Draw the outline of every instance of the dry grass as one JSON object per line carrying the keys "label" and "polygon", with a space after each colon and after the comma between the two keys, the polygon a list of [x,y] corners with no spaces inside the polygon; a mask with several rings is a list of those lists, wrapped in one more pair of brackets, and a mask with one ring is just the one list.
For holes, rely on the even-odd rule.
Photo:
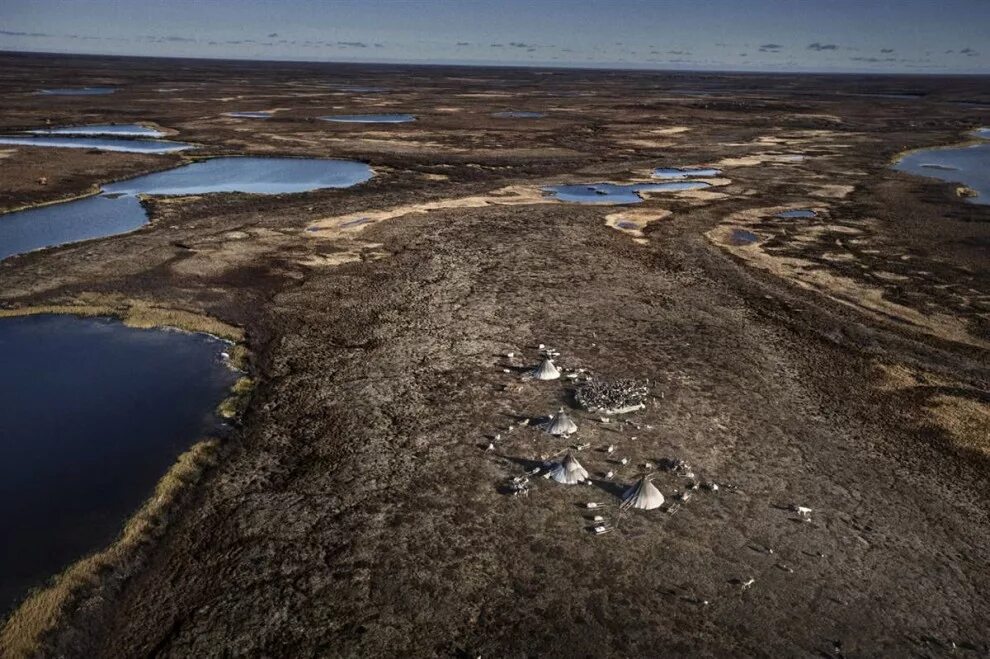
{"label": "dry grass", "polygon": [[932,398],[927,408],[936,424],[949,434],[956,445],[990,456],[990,406],[971,399],[948,395],[939,395]]}
{"label": "dry grass", "polygon": [[79,561],[54,578],[49,586],[32,592],[14,612],[0,632],[0,656],[7,658],[34,656],[41,652],[47,634],[64,622],[65,616],[75,610],[82,597],[94,588],[99,586],[107,572],[124,569],[133,559],[139,547],[161,536],[169,522],[169,512],[183,492],[191,485],[199,481],[205,471],[215,464],[219,441],[210,439],[197,443],[184,453],[158,483],[153,495],[128,522],[118,539],[108,548]]}
{"label": "dry grass", "polygon": [[217,412],[222,418],[231,419],[239,417],[245,410],[250,400],[251,395],[255,387],[255,383],[253,379],[245,376],[238,379],[231,389],[231,394],[218,405]]}
{"label": "dry grass", "polygon": [[[990,405],[972,398],[942,393],[938,393],[929,397],[924,406],[925,414],[924,421],[942,430],[955,446],[990,456]],[[898,392],[907,391],[921,387],[931,389],[964,387],[961,383],[901,365],[877,363],[876,368],[878,389],[885,392]]]}
{"label": "dry grass", "polygon": [[71,303],[42,305],[4,309],[0,309],[0,318],[44,314],[69,314],[81,316],[110,316],[119,318],[127,326],[138,328],[172,327],[193,332],[203,332],[238,343],[244,339],[244,333],[241,329],[200,313],[159,306],[147,300],[97,294],[83,294]]}
{"label": "dry grass", "polygon": [[48,201],[37,203],[31,203],[0,209],[0,212],[7,213],[49,206],[79,200],[100,194],[101,189],[99,185],[92,185],[84,192],[79,194]]}
{"label": "dry grass", "polygon": [[[887,298],[885,289],[869,281],[851,278],[841,271],[824,268],[822,263],[801,257],[788,256],[763,249],[769,237],[761,226],[765,218],[770,218],[783,211],[801,208],[797,205],[749,209],[731,214],[719,225],[705,234],[710,241],[750,265],[790,281],[803,288],[816,291],[837,302],[858,310],[884,322],[894,320],[915,330],[950,341],[986,348],[989,344],[981,337],[972,335],[965,320],[949,314],[918,310]],[[820,243],[827,234],[861,235],[861,229],[822,222],[790,225],[793,233],[786,238],[792,243]],[[759,241],[735,245],[732,234],[736,229],[744,229],[758,235]],[[828,210],[809,203],[806,207],[821,215]],[[833,256],[831,262],[838,260]]]}

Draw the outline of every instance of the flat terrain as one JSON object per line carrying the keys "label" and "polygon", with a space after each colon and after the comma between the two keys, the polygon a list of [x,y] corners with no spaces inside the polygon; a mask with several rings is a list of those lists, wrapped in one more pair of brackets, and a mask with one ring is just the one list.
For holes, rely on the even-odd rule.
{"label": "flat terrain", "polygon": [[[986,656],[990,640],[990,207],[964,203],[951,185],[893,172],[888,163],[901,150],[962,142],[971,128],[990,124],[990,86],[985,78],[775,76],[204,62],[22,56],[0,55],[1,130],[73,123],[150,121],[203,148],[191,154],[158,156],[17,147],[0,149],[0,206],[8,209],[80,195],[96,184],[177,164],[202,155],[289,155],[351,158],[371,162],[378,176],[357,188],[268,197],[230,194],[148,200],[152,223],[135,233],[23,255],[0,262],[0,307],[16,308],[112,299],[205,314],[245,329],[257,389],[215,467],[178,502],[162,535],[76,593],[55,627],[40,638],[41,654],[83,657],[210,656]],[[573,408],[580,431],[568,441],[517,424],[574,403],[568,382],[523,382],[518,370],[537,361],[539,343],[561,351],[560,364],[602,377],[649,380],[648,408],[610,422]],[[654,167],[695,165],[722,169],[706,190],[653,194],[630,208],[563,204],[540,194],[551,183],[644,182]],[[654,479],[669,502],[662,510],[617,513],[618,495],[652,464],[685,459],[703,487],[679,502],[691,479],[665,470]],[[594,484],[565,486],[536,477],[528,497],[505,494],[506,481],[575,444]],[[393,125],[332,124],[315,119],[322,114],[410,111],[418,121]],[[117,85],[111,96],[36,96],[37,87]],[[614,533],[592,535],[588,501],[603,502]],[[546,112],[543,119],[493,119],[504,109]],[[232,119],[222,112],[277,110],[269,120]],[[815,218],[775,218],[786,209],[815,209]],[[340,91],[352,85],[385,87],[379,94]],[[795,504],[814,509],[806,520],[790,510]]]}

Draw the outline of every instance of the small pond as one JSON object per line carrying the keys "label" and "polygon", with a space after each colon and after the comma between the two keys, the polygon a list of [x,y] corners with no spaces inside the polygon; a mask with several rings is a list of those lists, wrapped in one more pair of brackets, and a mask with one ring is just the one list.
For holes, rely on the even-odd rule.
{"label": "small pond", "polygon": [[227,344],[210,336],[173,331],[132,329],[112,320],[56,315],[0,319],[0,397],[4,402],[0,440],[0,517],[5,539],[0,545],[0,611],[6,611],[35,586],[39,586],[73,562],[112,543],[126,521],[153,492],[155,485],[187,447],[220,428],[214,411],[238,375],[220,360]]}
{"label": "small pond", "polygon": [[55,88],[42,89],[35,93],[41,95],[74,96],[112,95],[116,90],[115,87],[94,86],[92,87]]}
{"label": "small pond", "polygon": [[90,125],[66,126],[53,128],[35,129],[25,132],[38,135],[63,135],[86,136],[101,136],[106,135],[124,137],[139,137],[156,138],[163,137],[165,133],[153,128],[139,124],[88,124]]}
{"label": "small pond", "polygon": [[176,152],[196,148],[193,144],[166,140],[146,139],[133,139],[95,136],[91,137],[67,135],[35,135],[13,136],[0,136],[0,144],[39,147],[94,149],[105,151],[156,154]]}
{"label": "small pond", "polygon": [[319,117],[319,119],[330,122],[347,123],[402,123],[415,121],[416,117],[411,114],[356,114],[352,115],[328,115]]}
{"label": "small pond", "polygon": [[652,174],[653,178],[672,179],[679,179],[693,177],[716,177],[722,174],[721,170],[714,168],[655,168]]}
{"label": "small pond", "polygon": [[680,191],[707,188],[710,184],[700,181],[673,181],[665,183],[647,183],[622,185],[606,183],[588,184],[555,185],[545,187],[544,191],[561,201],[573,203],[610,205],[634,204],[643,202],[643,197],[638,193],[647,192]]}
{"label": "small pond", "polygon": [[759,236],[747,230],[741,229],[733,229],[729,239],[730,244],[739,246],[752,244],[759,241]]}
{"label": "small pond", "polygon": [[23,210],[0,215],[0,259],[37,249],[132,231],[146,224],[148,218],[136,195],[184,195],[223,192],[237,192],[259,194],[287,194],[326,188],[346,188],[369,180],[374,174],[367,164],[355,161],[323,159],[263,157],[219,157],[196,162],[175,168],[104,185],[101,195]]}
{"label": "small pond", "polygon": [[[990,203],[990,142],[954,147],[944,147],[915,151],[908,154],[895,163],[894,169],[912,174],[934,178],[947,182],[961,184],[976,192],[976,196],[966,198],[967,202],[984,205]],[[979,129],[975,134],[979,137],[990,138],[990,129]]]}
{"label": "small pond", "polygon": [[267,119],[272,118],[273,113],[269,111],[241,111],[237,112],[228,112],[224,113],[224,116],[235,118],[244,118]]}
{"label": "small pond", "polygon": [[529,119],[536,119],[545,117],[547,115],[541,112],[527,111],[504,111],[502,112],[496,112],[491,115],[496,118],[506,118]]}
{"label": "small pond", "polygon": [[816,214],[813,210],[807,209],[795,209],[793,210],[789,210],[779,213],[774,217],[781,218],[815,218]]}

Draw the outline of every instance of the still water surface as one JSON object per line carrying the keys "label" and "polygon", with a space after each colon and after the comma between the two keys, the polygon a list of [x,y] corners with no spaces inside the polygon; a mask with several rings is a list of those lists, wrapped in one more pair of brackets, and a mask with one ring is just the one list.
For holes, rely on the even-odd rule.
{"label": "still water surface", "polygon": [[173,331],[132,329],[112,320],[56,315],[0,319],[0,495],[0,518],[4,539],[0,544],[0,615],[28,592],[74,561],[111,543],[127,519],[152,493],[156,483],[187,447],[220,427],[214,410],[238,375],[219,359],[227,344],[210,336]]}
{"label": "still water surface", "polygon": [[204,160],[175,168],[105,185],[98,196],[18,211],[0,215],[0,259],[46,247],[123,233],[137,229],[148,222],[147,215],[136,195],[181,195],[229,192],[264,194],[296,193],[325,188],[346,188],[369,180],[374,174],[367,164],[355,161],[319,159],[263,157],[221,157]]}

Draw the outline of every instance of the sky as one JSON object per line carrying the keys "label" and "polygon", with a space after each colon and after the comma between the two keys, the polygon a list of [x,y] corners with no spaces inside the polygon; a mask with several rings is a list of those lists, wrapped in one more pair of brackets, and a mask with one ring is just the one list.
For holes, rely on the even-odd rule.
{"label": "sky", "polygon": [[0,0],[0,50],[76,53],[283,60],[641,68],[645,69],[923,73],[990,73],[990,0],[509,0],[137,0]]}

